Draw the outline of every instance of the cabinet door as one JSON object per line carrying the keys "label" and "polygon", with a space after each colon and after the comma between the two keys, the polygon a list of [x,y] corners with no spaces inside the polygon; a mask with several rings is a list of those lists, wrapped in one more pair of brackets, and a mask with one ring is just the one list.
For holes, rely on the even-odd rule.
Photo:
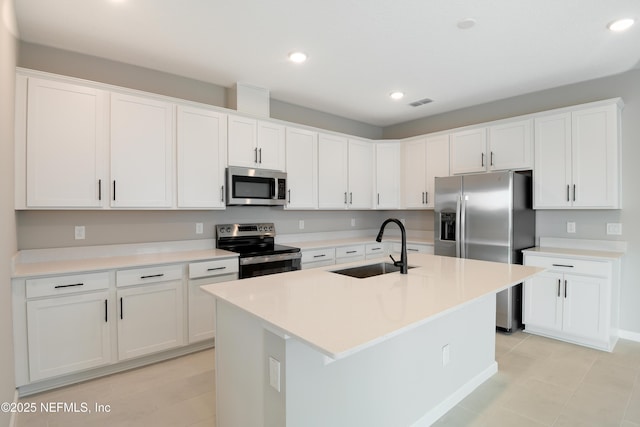
{"label": "cabinet door", "polygon": [[489,170],[530,169],[533,167],[532,154],[533,150],[532,141],[532,120],[529,119],[515,122],[492,126],[488,128],[489,136]]}
{"label": "cabinet door", "polygon": [[218,283],[237,279],[237,273],[189,280],[188,312],[189,324],[189,344],[196,342],[214,338],[215,336],[215,298],[210,294],[202,290],[201,286],[214,283]]}
{"label": "cabinet door", "polygon": [[604,289],[606,280],[601,278],[575,275],[565,274],[564,279],[563,331],[575,335],[588,338],[601,339],[606,339],[607,332],[606,315],[606,309],[608,302]]}
{"label": "cabinet door", "polygon": [[258,162],[257,133],[257,120],[238,116],[228,115],[228,164],[234,166],[240,166],[254,168]]}
{"label": "cabinet door", "polygon": [[189,208],[225,208],[224,194],[226,158],[226,151],[227,119],[225,114],[203,109],[179,106],[177,112],[177,171],[178,207]]}
{"label": "cabinet door", "polygon": [[534,208],[538,209],[551,208],[562,208],[570,206],[571,166],[571,113],[564,113],[535,119],[535,147],[534,170]]}
{"label": "cabinet door", "polygon": [[397,209],[400,205],[400,144],[396,142],[388,142],[386,143],[375,143],[375,184],[376,188],[375,199],[375,207],[378,209]]}
{"label": "cabinet door", "polygon": [[117,290],[118,304],[118,352],[120,360],[136,357],[180,346],[183,342],[184,330],[182,281],[172,281]]}
{"label": "cabinet door", "polygon": [[426,187],[424,198],[425,208],[434,208],[435,192],[435,177],[445,177],[449,176],[449,135],[440,135],[438,136],[427,137],[426,142]]}
{"label": "cabinet door", "polygon": [[111,345],[109,321],[108,291],[27,301],[27,327],[30,382],[108,364],[111,362]]}
{"label": "cabinet door", "polygon": [[451,135],[450,158],[450,170],[452,174],[460,174],[486,171],[489,159],[486,158],[486,128],[475,129],[452,133]]}
{"label": "cabinet door", "polygon": [[56,207],[93,208],[102,207],[107,197],[106,189],[108,185],[106,165],[107,157],[107,134],[108,94],[103,91],[86,87],[34,78],[29,78],[27,108],[26,180],[27,186],[26,199],[27,207]]}
{"label": "cabinet door", "polygon": [[426,162],[427,160],[425,139],[421,138],[402,143],[402,191],[403,199],[402,204],[404,208],[425,208],[426,175]]}
{"label": "cabinet door", "polygon": [[174,160],[174,108],[172,104],[152,99],[114,93],[111,97],[111,207],[149,208],[169,207],[173,206]]}
{"label": "cabinet door", "polygon": [[559,331],[562,329],[562,305],[563,275],[555,273],[542,273],[524,282],[524,305],[523,322],[528,325]]}
{"label": "cabinet door", "polygon": [[286,128],[286,159],[287,181],[288,192],[286,209],[316,209],[318,206],[318,173],[317,150],[317,133],[315,132],[293,128]]}
{"label": "cabinet door", "polygon": [[258,122],[257,136],[258,158],[258,167],[263,169],[280,170],[284,171],[286,158],[285,149],[285,126],[268,122]]}
{"label": "cabinet door", "polygon": [[607,106],[572,112],[572,180],[573,184],[572,193],[572,202],[574,207],[619,208],[619,191],[618,187],[619,175],[619,168],[617,105]]}
{"label": "cabinet door", "polygon": [[347,207],[348,177],[348,142],[346,138],[332,135],[319,134],[318,145],[318,188],[319,208],[330,209],[343,209]]}
{"label": "cabinet door", "polygon": [[367,141],[350,140],[348,144],[348,186],[349,188],[348,207],[355,209],[368,209],[373,207],[374,175],[373,171],[374,163],[374,144]]}

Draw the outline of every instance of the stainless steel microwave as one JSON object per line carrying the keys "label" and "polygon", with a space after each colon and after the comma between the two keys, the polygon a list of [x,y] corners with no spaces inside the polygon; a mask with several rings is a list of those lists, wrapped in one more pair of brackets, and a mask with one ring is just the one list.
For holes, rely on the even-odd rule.
{"label": "stainless steel microwave", "polygon": [[286,173],[281,171],[231,166],[227,168],[227,205],[277,206],[286,204]]}

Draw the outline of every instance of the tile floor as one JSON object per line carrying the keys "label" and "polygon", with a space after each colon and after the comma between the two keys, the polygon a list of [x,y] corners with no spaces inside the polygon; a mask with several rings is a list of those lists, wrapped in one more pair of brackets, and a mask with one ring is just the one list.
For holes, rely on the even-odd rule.
{"label": "tile floor", "polygon": [[[511,335],[497,334],[496,355],[500,371],[481,386],[437,422],[434,426],[526,427],[530,426],[583,427],[640,427],[640,343],[621,340],[612,354],[518,332]],[[17,427],[45,426],[49,427],[104,426],[191,426],[196,427],[215,426],[213,350],[207,350],[173,360],[24,398],[20,402],[87,402],[90,408],[96,403],[110,406],[110,413],[49,413],[21,414],[17,420]]]}

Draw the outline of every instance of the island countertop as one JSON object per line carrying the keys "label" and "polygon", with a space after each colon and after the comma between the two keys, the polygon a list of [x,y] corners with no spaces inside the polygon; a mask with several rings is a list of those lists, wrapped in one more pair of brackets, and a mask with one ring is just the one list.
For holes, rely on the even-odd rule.
{"label": "island countertop", "polygon": [[486,295],[495,293],[541,272],[541,268],[422,254],[409,254],[409,265],[414,267],[405,275],[395,272],[363,279],[354,278],[331,272],[348,267],[376,263],[367,261],[264,276],[202,286],[204,290],[262,320],[266,327],[283,335],[294,337],[333,359],[342,358],[421,325]]}

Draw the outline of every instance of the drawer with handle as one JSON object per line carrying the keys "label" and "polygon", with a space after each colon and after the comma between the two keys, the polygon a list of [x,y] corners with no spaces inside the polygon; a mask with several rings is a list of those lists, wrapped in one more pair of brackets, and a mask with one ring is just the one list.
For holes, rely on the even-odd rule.
{"label": "drawer with handle", "polygon": [[226,274],[231,274],[238,273],[239,269],[239,264],[237,256],[232,258],[189,263],[189,279],[204,277],[208,277]]}
{"label": "drawer with handle", "polygon": [[352,245],[354,246],[338,247],[336,249],[336,258],[341,258],[361,256],[365,255],[365,249],[364,245]]}
{"label": "drawer with handle", "polygon": [[109,287],[109,272],[101,272],[99,273],[93,273],[31,279],[27,279],[25,283],[26,287],[26,298],[35,298],[49,296],[62,295],[106,289]]}
{"label": "drawer with handle", "polygon": [[182,280],[182,265],[170,265],[168,266],[162,266],[132,269],[128,270],[118,270],[116,273],[116,286],[120,287],[136,285],[148,283],[152,283],[176,280]]}
{"label": "drawer with handle", "polygon": [[306,250],[302,251],[301,263],[307,263],[325,261],[335,261],[335,248],[324,248],[326,249]]}
{"label": "drawer with handle", "polygon": [[607,262],[586,260],[580,259],[543,256],[533,256],[525,253],[524,264],[528,266],[532,266],[546,268],[550,270],[567,273],[581,274],[605,277],[611,274],[611,264]]}

